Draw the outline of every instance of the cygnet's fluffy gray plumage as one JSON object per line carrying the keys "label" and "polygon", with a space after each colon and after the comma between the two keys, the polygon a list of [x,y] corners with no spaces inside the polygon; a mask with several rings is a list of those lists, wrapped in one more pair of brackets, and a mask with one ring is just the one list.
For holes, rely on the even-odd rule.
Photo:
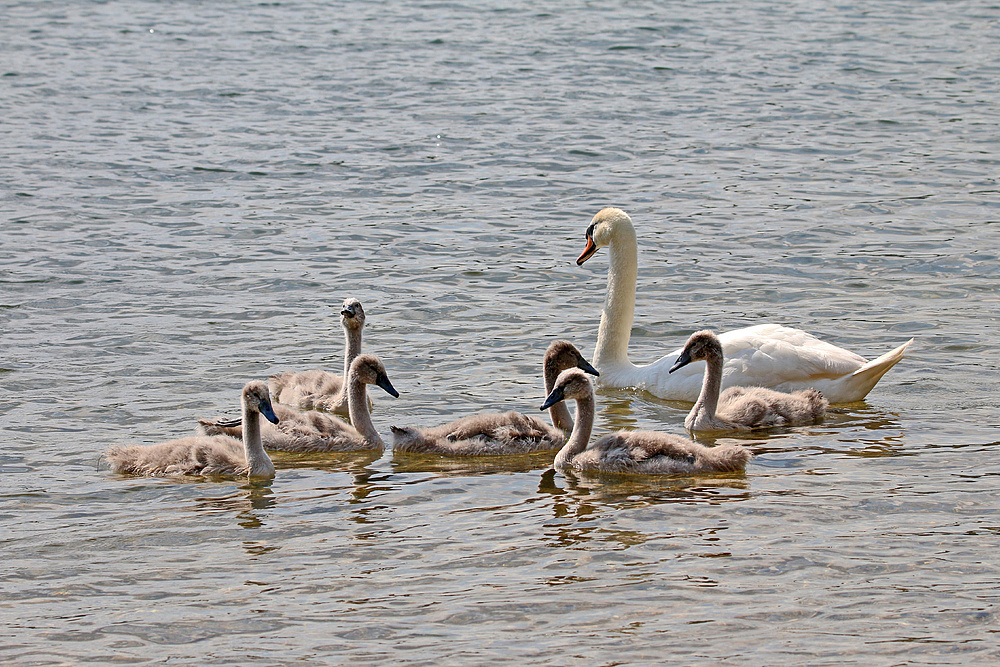
{"label": "cygnet's fluffy gray plumage", "polygon": [[[261,436],[264,448],[271,451],[300,452],[338,452],[383,449],[384,443],[373,425],[365,402],[367,384],[377,385],[395,398],[399,395],[390,382],[383,364],[376,355],[366,354],[355,357],[347,373],[348,380],[347,391],[351,424],[328,415],[312,411],[303,412],[287,406],[278,405],[274,406],[279,421],[276,426],[264,425]],[[208,435],[221,434],[239,436],[242,427],[238,421],[221,421],[199,420],[199,431]]]}
{"label": "cygnet's fluffy gray plumage", "polygon": [[595,411],[593,386],[588,376],[576,369],[570,369],[561,373],[541,409],[547,409],[555,402],[571,399],[577,400],[577,412],[573,432],[556,456],[553,464],[554,468],[570,468],[579,470],[637,474],[692,474],[714,472],[736,472],[744,470],[752,455],[746,448],[736,445],[722,445],[710,448],[680,436],[651,431],[620,431],[604,435],[590,443]]}
{"label": "cygnet's fluffy gray plumage", "polygon": [[127,474],[150,476],[191,475],[212,476],[247,476],[251,478],[274,478],[275,469],[261,442],[259,416],[263,415],[270,422],[277,423],[278,419],[273,410],[266,384],[258,381],[247,383],[242,392],[243,423],[248,425],[243,441],[226,435],[192,436],[147,446],[139,445],[113,446],[104,453],[103,458],[109,462],[112,471]]}
{"label": "cygnet's fluffy gray plumage", "polygon": [[694,361],[706,361],[706,367],[700,395],[685,420],[685,427],[692,431],[710,431],[743,430],[814,423],[823,419],[829,403],[820,392],[814,389],[806,389],[789,393],[784,393],[761,387],[730,387],[720,394],[724,368],[723,348],[717,336],[712,331],[704,330],[692,334],[670,372],[674,371]]}
{"label": "cygnet's fluffy gray plumage", "polygon": [[[391,427],[395,451],[415,453],[430,453],[454,456],[489,456],[519,454],[557,449],[565,442],[565,432],[572,428],[573,420],[565,406],[558,405],[549,411],[554,427],[537,418],[512,411],[501,413],[483,413],[461,418],[448,424],[431,428],[415,428]],[[559,340],[550,344],[543,358],[543,377],[547,392],[560,372],[568,368],[578,368],[596,375],[597,371],[585,360],[576,347],[567,341]]]}
{"label": "cygnet's fluffy gray plumage", "polygon": [[393,448],[396,452],[428,453],[457,456],[507,455],[549,450],[560,446],[564,438],[563,432],[537,418],[524,415],[515,411],[503,413],[487,413],[469,416],[439,427],[429,428],[409,428],[392,426]]}
{"label": "cygnet's fluffy gray plumage", "polygon": [[[301,410],[323,410],[349,417],[349,411],[346,387],[344,380],[354,359],[361,353],[363,328],[366,318],[362,304],[356,298],[349,298],[344,301],[341,311],[341,323],[345,333],[345,353],[344,374],[340,375],[321,369],[314,369],[301,372],[288,371],[269,377],[269,387],[276,401]],[[366,402],[370,412],[371,400],[366,396]]]}

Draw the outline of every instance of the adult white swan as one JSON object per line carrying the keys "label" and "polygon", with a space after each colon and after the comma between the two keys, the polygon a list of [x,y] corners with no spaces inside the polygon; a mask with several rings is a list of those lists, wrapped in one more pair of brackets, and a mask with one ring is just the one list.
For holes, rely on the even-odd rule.
{"label": "adult white swan", "polygon": [[[810,387],[821,391],[831,403],[844,403],[862,400],[886,372],[901,359],[911,340],[871,361],[849,351],[822,341],[804,331],[775,324],[760,324],[723,333],[718,337],[724,348],[725,362],[722,386],[762,386],[786,392]],[[602,314],[593,363],[600,373],[598,382],[602,387],[642,389],[664,399],[694,401],[699,395],[704,368],[696,362],[670,375],[669,371],[681,352],[680,348],[648,365],[638,367],[629,361],[627,352],[635,306],[637,270],[637,245],[635,231],[630,217],[618,208],[605,208],[596,214],[586,232],[586,246],[576,262],[581,265],[602,247],[609,247],[610,259],[606,300]]]}

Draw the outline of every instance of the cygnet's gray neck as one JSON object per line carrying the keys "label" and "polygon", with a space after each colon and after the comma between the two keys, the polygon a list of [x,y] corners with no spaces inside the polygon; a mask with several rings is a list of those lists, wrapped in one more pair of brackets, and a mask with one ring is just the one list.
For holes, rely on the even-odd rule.
{"label": "cygnet's gray neck", "polygon": [[385,445],[374,426],[367,406],[366,385],[355,375],[347,375],[347,381],[349,418],[353,426],[367,442],[380,446]]}
{"label": "cygnet's gray neck", "polygon": [[[574,424],[573,418],[565,401],[560,401],[553,404],[549,409],[550,417],[554,426],[563,431],[569,431],[573,428]],[[553,360],[546,359],[544,363],[543,376],[546,397],[551,393],[560,372]]]}
{"label": "cygnet's gray neck", "polygon": [[346,384],[351,364],[356,357],[361,353],[362,343],[362,327],[357,327],[349,326],[344,328],[345,334],[345,361],[343,378],[346,386]]}
{"label": "cygnet's gray neck", "polygon": [[723,359],[720,353],[719,355],[709,355],[705,360],[706,366],[701,391],[686,421],[692,425],[715,421],[721,389],[723,370]]}
{"label": "cygnet's gray neck", "polygon": [[244,400],[242,408],[242,436],[248,472],[248,477],[273,477],[275,470],[272,462],[264,449],[261,436],[260,413],[251,407]]}
{"label": "cygnet's gray neck", "polygon": [[588,396],[577,399],[577,408],[575,421],[571,435],[556,455],[553,465],[557,468],[568,466],[574,458],[585,450],[589,442],[592,431],[595,413],[595,401],[592,391]]}

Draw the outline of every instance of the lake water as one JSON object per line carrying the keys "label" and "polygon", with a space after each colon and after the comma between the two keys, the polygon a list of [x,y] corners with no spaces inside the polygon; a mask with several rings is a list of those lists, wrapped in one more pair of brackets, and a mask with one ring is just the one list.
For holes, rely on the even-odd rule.
{"label": "lake water", "polygon": [[[5,2],[0,9],[0,447],[0,662],[20,665],[115,664],[991,665],[1000,660],[1000,392],[998,386],[1000,239],[1000,6],[975,1],[572,3],[289,2]],[[535,411],[542,400],[539,357],[550,340],[567,337],[591,355],[604,296],[607,251],[576,267],[592,214],[610,204],[630,211],[640,239],[640,274],[631,358],[649,362],[681,344],[691,331],[775,321],[802,328],[872,359],[913,336],[911,350],[862,403],[839,407],[824,424],[744,438],[756,457],[743,476],[650,479],[552,473],[550,454],[491,461],[395,455],[275,456],[278,473],[271,483],[133,478],[111,474],[98,458],[110,444],[158,442],[191,432],[195,417],[236,414],[243,382],[285,369],[342,368],[338,306],[349,295],[362,300],[368,315],[365,348],[382,356],[400,399],[378,393],[374,421],[386,438],[391,424],[430,425],[485,408]],[[600,393],[596,429],[652,428],[681,434],[687,406],[625,391]]]}

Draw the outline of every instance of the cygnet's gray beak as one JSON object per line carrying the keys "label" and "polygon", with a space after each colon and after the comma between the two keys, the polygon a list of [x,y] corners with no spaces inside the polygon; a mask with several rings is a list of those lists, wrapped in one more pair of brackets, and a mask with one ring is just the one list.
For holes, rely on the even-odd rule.
{"label": "cygnet's gray beak", "polygon": [[267,420],[273,424],[278,424],[279,420],[274,412],[272,407],[270,403],[262,403],[259,410],[260,414],[264,416]]}
{"label": "cygnet's gray beak", "polygon": [[557,402],[564,400],[564,388],[561,386],[557,386],[552,391],[541,406],[539,410],[543,411],[549,408]]}
{"label": "cygnet's gray beak", "polygon": [[675,371],[683,367],[692,362],[689,350],[684,350],[678,357],[673,364],[669,370],[669,373],[673,373]]}
{"label": "cygnet's gray beak", "polygon": [[398,390],[395,390],[386,374],[379,374],[375,384],[394,397],[398,399],[399,395]]}
{"label": "cygnet's gray beak", "polygon": [[580,358],[577,363],[577,367],[589,374],[595,376],[599,376],[600,374],[591,364],[584,359]]}

